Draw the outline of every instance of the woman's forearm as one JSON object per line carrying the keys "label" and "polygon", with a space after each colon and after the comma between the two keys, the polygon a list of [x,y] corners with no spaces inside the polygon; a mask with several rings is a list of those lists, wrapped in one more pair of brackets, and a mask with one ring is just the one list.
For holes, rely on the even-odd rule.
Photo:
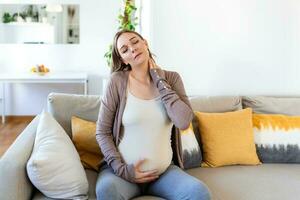
{"label": "woman's forearm", "polygon": [[193,112],[192,110],[181,79],[178,73],[174,72],[172,77],[174,81],[173,80],[172,86],[168,83],[164,75],[163,70],[159,69],[151,69],[150,74],[154,83],[158,89],[162,100],[167,111],[168,115],[176,127],[180,129],[186,129],[189,125],[193,118]]}

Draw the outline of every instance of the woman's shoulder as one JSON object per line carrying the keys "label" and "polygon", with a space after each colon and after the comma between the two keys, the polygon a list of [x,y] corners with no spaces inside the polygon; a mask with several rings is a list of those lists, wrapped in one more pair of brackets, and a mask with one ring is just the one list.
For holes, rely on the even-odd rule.
{"label": "woman's shoulder", "polygon": [[175,71],[165,70],[167,69],[162,69],[165,73],[166,74],[176,76],[180,75],[179,74],[179,73]]}
{"label": "woman's shoulder", "polygon": [[179,72],[173,71],[162,69],[163,73],[164,72],[166,80],[169,81],[176,81],[179,77],[180,79],[180,74],[178,73]]}
{"label": "woman's shoulder", "polygon": [[115,83],[116,84],[125,80],[127,75],[128,71],[115,71],[117,72],[113,72],[110,76],[109,79],[111,83]]}

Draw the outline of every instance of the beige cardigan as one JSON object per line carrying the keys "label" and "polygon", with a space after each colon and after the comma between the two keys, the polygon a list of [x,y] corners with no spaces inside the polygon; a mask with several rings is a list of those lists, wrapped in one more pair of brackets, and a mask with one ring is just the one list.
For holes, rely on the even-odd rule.
{"label": "beige cardigan", "polygon": [[[112,73],[107,85],[106,91],[101,101],[101,103],[98,120],[97,119],[96,138],[98,143],[104,156],[104,159],[109,166],[111,166],[115,174],[130,182],[134,182],[134,164],[127,165],[123,160],[117,148],[122,138],[121,131],[121,124],[123,112],[126,104],[127,94],[127,83],[129,74],[129,70],[125,70]],[[177,158],[181,160],[180,156],[178,138],[178,129],[187,129],[193,117],[193,112],[184,88],[181,78],[177,72],[173,72],[160,69],[151,69],[150,74],[153,81],[159,90],[160,96],[169,117],[175,126],[172,132],[173,138],[175,137],[175,143],[173,146],[173,152],[176,152]]]}

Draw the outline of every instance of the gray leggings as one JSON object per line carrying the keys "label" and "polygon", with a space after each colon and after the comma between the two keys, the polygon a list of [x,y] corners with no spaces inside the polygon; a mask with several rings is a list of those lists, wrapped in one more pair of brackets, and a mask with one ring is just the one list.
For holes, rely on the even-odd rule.
{"label": "gray leggings", "polygon": [[170,165],[166,171],[156,180],[152,182],[148,183],[141,184],[137,184],[129,182],[115,175],[110,167],[104,168],[99,174],[97,182],[96,189],[97,200],[126,200],[143,195],[150,195],[159,197],[170,200],[210,200],[210,193],[206,185],[202,182],[196,178],[188,174],[175,165]]}

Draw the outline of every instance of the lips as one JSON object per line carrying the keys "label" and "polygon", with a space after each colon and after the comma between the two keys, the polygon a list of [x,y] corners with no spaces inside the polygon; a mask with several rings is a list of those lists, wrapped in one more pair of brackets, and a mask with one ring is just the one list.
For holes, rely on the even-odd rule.
{"label": "lips", "polygon": [[133,58],[135,59],[140,55],[143,53],[140,53],[138,54]]}

